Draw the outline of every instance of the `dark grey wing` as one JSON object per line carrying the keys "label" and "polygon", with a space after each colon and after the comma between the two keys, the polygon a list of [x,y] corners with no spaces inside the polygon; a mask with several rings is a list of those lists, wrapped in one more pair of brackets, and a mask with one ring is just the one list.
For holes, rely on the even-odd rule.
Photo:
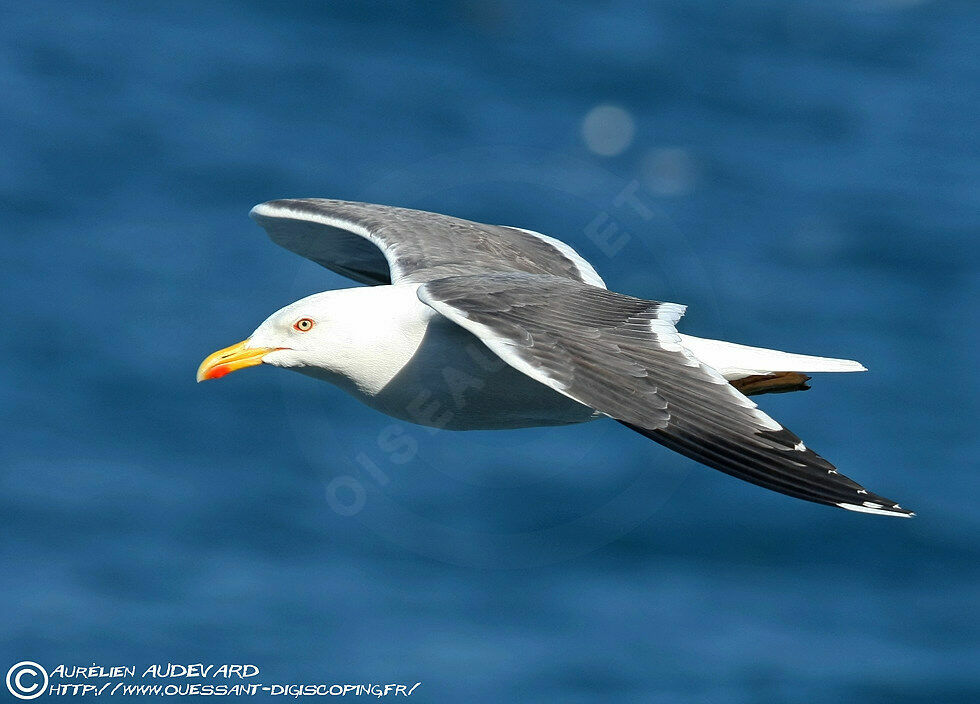
{"label": "dark grey wing", "polygon": [[381,205],[322,199],[288,199],[270,201],[253,207],[250,215],[267,231],[274,242],[336,272],[363,283],[374,284],[423,282],[450,276],[506,272],[520,272],[564,277],[597,286],[605,286],[595,270],[568,245],[538,233],[511,227],[482,224],[435,213]]}
{"label": "dark grey wing", "polygon": [[674,325],[684,313],[684,306],[639,299],[555,277],[515,274],[447,278],[423,284],[419,290],[419,299],[480,338],[494,352],[513,367],[573,399],[603,413],[671,449],[738,478],[798,498],[857,511],[898,516],[913,515],[894,502],[871,493],[842,474],[750,401],[713,369],[700,363],[682,344]]}

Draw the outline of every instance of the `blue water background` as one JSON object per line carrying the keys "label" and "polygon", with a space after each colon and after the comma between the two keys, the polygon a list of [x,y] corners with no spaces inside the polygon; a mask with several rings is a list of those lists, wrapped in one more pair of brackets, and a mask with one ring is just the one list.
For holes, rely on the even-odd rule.
{"label": "blue water background", "polygon": [[[0,440],[0,672],[19,659],[46,664],[255,663],[264,682],[423,682],[414,699],[429,702],[980,702],[980,468],[977,463],[978,236],[980,232],[980,4],[900,0],[468,3],[80,2],[3,3],[0,61],[0,211],[3,221]],[[819,377],[809,393],[761,398],[762,405],[850,475],[919,512],[910,522],[865,516],[796,501],[743,484],[666,451],[609,421],[576,428],[457,434],[399,427],[419,448],[406,462],[380,440],[391,422],[329,386],[264,367],[198,386],[193,371],[205,354],[244,338],[269,313],[305,293],[349,284],[273,245],[246,215],[255,202],[304,195],[416,206],[546,232],[578,247],[616,290],[690,305],[682,330],[764,346],[860,359],[870,373]],[[636,130],[614,156],[595,153],[582,130],[590,111],[607,103],[623,109]],[[629,241],[611,255],[594,233],[610,225]]]}

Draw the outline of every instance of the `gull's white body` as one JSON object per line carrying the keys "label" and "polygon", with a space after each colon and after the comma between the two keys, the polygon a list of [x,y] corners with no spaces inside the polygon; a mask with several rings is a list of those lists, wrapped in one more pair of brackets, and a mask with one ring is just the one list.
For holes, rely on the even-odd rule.
{"label": "gull's white body", "polygon": [[[317,316],[318,328],[312,333],[298,336],[293,349],[272,352],[263,358],[267,364],[282,366],[334,384],[367,405],[393,417],[423,425],[456,430],[479,429],[500,429],[581,423],[598,417],[594,410],[568,398],[511,367],[489,350],[479,338],[434,311],[418,299],[419,284],[400,284],[326,291],[293,303],[270,317],[250,336],[249,347],[279,347],[290,322],[301,313]],[[852,361],[801,355],[682,335],[682,344],[704,363],[731,380],[779,371],[862,371],[864,367]],[[303,364],[297,363],[297,350],[302,352]],[[329,340],[329,344],[317,346],[317,339]]]}

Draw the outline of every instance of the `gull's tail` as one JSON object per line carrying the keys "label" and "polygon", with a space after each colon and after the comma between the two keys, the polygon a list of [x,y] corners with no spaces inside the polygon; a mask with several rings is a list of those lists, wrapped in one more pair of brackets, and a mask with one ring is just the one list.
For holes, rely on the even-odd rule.
{"label": "gull's tail", "polygon": [[746,395],[803,390],[810,388],[806,382],[811,378],[804,373],[866,371],[865,367],[857,361],[791,353],[716,340],[700,338],[681,334],[681,343],[704,364],[713,368]]}

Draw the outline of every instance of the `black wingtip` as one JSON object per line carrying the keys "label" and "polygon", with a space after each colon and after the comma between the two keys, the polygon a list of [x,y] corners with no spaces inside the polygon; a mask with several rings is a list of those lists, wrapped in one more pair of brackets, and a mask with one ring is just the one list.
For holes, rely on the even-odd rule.
{"label": "black wingtip", "polygon": [[789,496],[860,513],[908,518],[914,516],[914,512],[904,509],[894,501],[870,492],[855,481],[839,473],[833,465],[802,443],[796,435],[784,428],[756,432],[757,436],[766,440],[768,447],[752,443],[745,438],[698,434],[689,422],[685,428],[677,418],[671,431],[645,429],[619,421],[628,427],[661,444],[693,459],[737,478]]}

